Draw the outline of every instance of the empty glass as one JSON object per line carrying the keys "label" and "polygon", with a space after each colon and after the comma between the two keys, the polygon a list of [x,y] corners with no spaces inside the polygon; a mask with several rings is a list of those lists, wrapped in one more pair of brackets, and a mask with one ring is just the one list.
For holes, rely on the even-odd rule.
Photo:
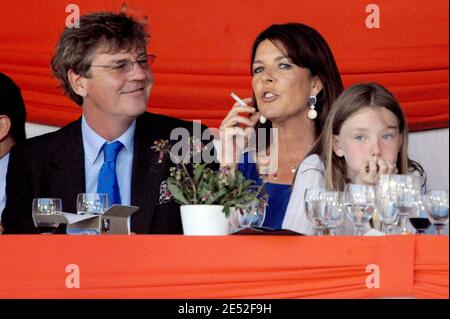
{"label": "empty glass", "polygon": [[245,208],[232,208],[230,212],[230,224],[233,231],[238,231],[244,228],[255,227],[261,227],[264,221],[265,213],[265,204],[257,200],[251,203]]}
{"label": "empty glass", "polygon": [[42,216],[50,215],[54,215],[62,211],[62,203],[61,199],[53,198],[34,198],[32,204],[32,216],[34,224],[38,229],[40,233],[46,234],[50,234],[55,232],[59,224],[54,222],[46,221]]}
{"label": "empty glass", "polygon": [[77,214],[94,214],[101,215],[109,208],[108,197],[106,193],[81,193],[77,195]]}
{"label": "empty glass", "polygon": [[314,227],[314,235],[323,235],[324,233],[325,225],[323,219],[323,214],[321,210],[325,206],[321,205],[321,201],[320,194],[326,190],[322,188],[307,188],[305,191],[305,202],[306,214],[308,219]]}
{"label": "empty glass", "polygon": [[266,206],[267,204],[264,202],[258,200],[251,203],[250,206],[252,213],[251,212],[252,217],[251,220],[250,227],[261,227],[263,224],[265,218]]}
{"label": "empty glass", "polygon": [[372,214],[374,210],[375,204],[375,188],[373,185],[359,184],[347,184],[345,187],[345,201],[348,213],[347,215],[354,225],[356,231],[356,235],[360,236],[364,234],[364,226],[368,224],[369,220],[372,218]]}
{"label": "empty glass", "polygon": [[384,232],[389,235],[396,233],[396,227],[394,226],[397,220],[398,216],[398,210],[395,205],[395,196],[391,193],[390,188],[390,175],[382,175],[379,180],[376,189],[376,204],[377,208],[382,220],[384,228]]}
{"label": "empty glass", "polygon": [[425,208],[428,214],[429,218],[431,222],[435,227],[438,235],[441,235],[448,222],[449,215],[448,208],[449,208],[448,201],[448,191],[438,190],[433,190],[426,194],[423,198]]}
{"label": "empty glass", "polygon": [[420,183],[420,176],[410,175],[392,174],[394,175],[389,175],[389,190],[392,195],[394,199],[394,205],[397,209],[400,217],[400,226],[402,234],[408,234],[407,222],[410,214],[412,210],[416,208],[419,199],[421,186]]}
{"label": "empty glass", "polygon": [[323,205],[323,209],[320,210],[323,214],[322,220],[325,225],[329,231],[329,235],[336,236],[336,228],[341,225],[344,219],[345,213],[345,197],[343,192],[331,191],[326,191],[321,193],[320,192],[321,205]]}

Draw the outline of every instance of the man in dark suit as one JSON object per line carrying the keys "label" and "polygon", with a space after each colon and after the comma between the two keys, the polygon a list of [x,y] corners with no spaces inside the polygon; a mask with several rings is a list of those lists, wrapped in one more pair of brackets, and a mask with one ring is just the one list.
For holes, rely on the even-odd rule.
{"label": "man in dark suit", "polygon": [[0,235],[3,230],[1,218],[6,199],[5,192],[6,176],[9,159],[9,152],[14,144],[24,141],[26,137],[25,127],[26,117],[26,111],[23,99],[19,87],[15,84],[13,80],[3,73],[0,73]]}
{"label": "man in dark suit", "polygon": [[[170,200],[160,198],[163,183],[168,176],[171,163],[169,156],[160,162],[158,153],[151,149],[155,141],[163,139],[169,140],[172,131],[177,128],[185,128],[192,132],[193,123],[146,112],[148,100],[153,83],[153,76],[150,66],[155,57],[146,53],[148,37],[144,25],[124,14],[97,13],[81,16],[79,28],[66,28],[60,37],[52,63],[53,74],[59,79],[67,95],[83,108],[82,118],[69,124],[58,131],[33,138],[12,150],[7,180],[7,201],[3,216],[5,233],[36,233],[31,214],[32,198],[43,197],[61,198],[65,212],[76,212],[76,198],[78,193],[93,192],[110,192],[110,203],[138,206],[139,210],[131,216],[131,231],[137,233],[182,233],[179,206]],[[104,169],[118,176],[111,176],[115,186],[102,191]],[[107,159],[109,150],[113,148],[113,160]],[[108,166],[112,160],[115,166]]]}

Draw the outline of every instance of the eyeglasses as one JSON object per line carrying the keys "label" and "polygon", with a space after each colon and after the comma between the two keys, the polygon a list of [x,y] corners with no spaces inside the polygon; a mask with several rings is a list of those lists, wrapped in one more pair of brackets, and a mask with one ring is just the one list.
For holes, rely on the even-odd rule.
{"label": "eyeglasses", "polygon": [[115,65],[90,65],[90,67],[100,67],[105,68],[116,71],[117,73],[121,74],[125,74],[132,70],[134,68],[134,64],[137,63],[141,69],[148,69],[153,63],[156,58],[156,55],[146,55],[139,57],[136,61],[132,61],[128,59],[125,59],[121,61]]}

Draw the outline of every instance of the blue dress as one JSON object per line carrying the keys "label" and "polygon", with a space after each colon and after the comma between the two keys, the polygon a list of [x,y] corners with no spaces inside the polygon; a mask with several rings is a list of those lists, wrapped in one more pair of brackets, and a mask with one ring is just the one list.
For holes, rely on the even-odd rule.
{"label": "blue dress", "polygon": [[[266,182],[265,184],[265,188],[269,196],[268,200],[268,204],[266,208],[265,218],[262,226],[274,229],[281,229],[292,190],[291,185],[285,184],[278,184]],[[238,165],[238,170],[242,172],[246,179],[248,179],[256,181],[257,185],[261,185],[263,181],[260,177],[256,164],[252,158],[252,155],[248,152],[246,152]]]}

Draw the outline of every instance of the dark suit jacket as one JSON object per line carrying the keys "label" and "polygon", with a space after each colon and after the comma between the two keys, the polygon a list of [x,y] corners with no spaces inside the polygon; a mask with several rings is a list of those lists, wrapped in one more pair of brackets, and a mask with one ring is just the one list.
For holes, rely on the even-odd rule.
{"label": "dark suit jacket", "polygon": [[[81,119],[71,123],[57,131],[29,139],[11,150],[7,176],[6,194],[7,198],[6,205],[2,215],[2,222],[5,229],[4,233],[36,233],[31,214],[32,198],[43,197],[61,198],[64,212],[76,212],[76,195],[85,191],[84,160],[84,154],[81,131]],[[192,133],[192,123],[165,116],[145,113],[137,118],[135,136],[134,154],[131,185],[131,205],[138,206],[139,210],[131,216],[131,231],[138,233],[182,233],[182,229],[179,206],[172,201],[159,205],[160,187],[161,183],[169,176],[169,169],[172,163],[169,156],[166,156],[162,163],[158,163],[159,153],[151,149],[155,140],[165,139],[169,140],[172,129],[179,127],[184,127]]]}

